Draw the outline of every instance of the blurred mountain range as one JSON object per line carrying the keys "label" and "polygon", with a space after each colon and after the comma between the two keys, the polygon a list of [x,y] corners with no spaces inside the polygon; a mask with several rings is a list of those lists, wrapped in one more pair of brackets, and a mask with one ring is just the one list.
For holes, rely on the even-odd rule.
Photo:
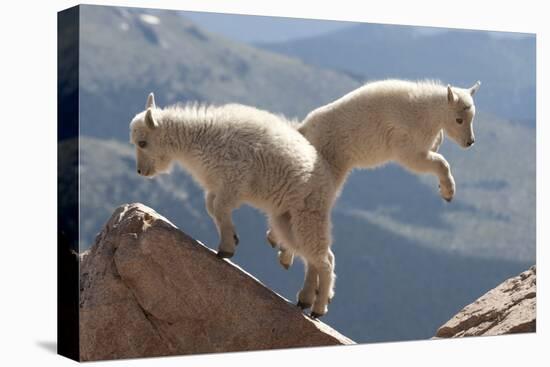
{"label": "blurred mountain range", "polygon": [[258,16],[253,16],[241,14],[234,14],[203,12],[184,11],[180,13],[184,18],[188,19],[197,24],[202,28],[214,33],[220,34],[227,38],[237,41],[246,43],[263,42],[280,42],[322,34],[334,31],[338,29],[346,28],[355,23],[343,21],[330,21],[314,19],[302,19],[282,17]]}
{"label": "blurred mountain range", "polygon": [[283,42],[256,44],[261,48],[298,58],[309,64],[342,71],[361,81],[388,78],[423,79],[439,79],[445,82],[468,88],[479,78],[483,84],[483,92],[476,96],[477,103],[487,112],[491,112],[501,117],[524,121],[533,126],[535,117],[536,73],[536,37],[532,34],[521,34],[505,32],[492,32],[365,23],[326,34]]}
{"label": "blurred mountain range", "polygon": [[207,32],[180,16],[178,12],[84,6],[81,8],[80,83],[81,116],[86,120],[81,123],[81,134],[110,139],[127,139],[129,122],[137,112],[143,110],[147,94],[153,91],[161,105],[190,101],[198,101],[218,104],[232,102],[247,104],[279,113],[302,117],[321,103],[327,102],[360,85],[356,80],[333,71],[306,65],[301,61],[241,44]]}
{"label": "blurred mountain range", "polygon": [[[489,289],[535,262],[535,130],[505,115],[492,112],[481,102],[486,83],[480,90],[476,123],[476,146],[465,152],[448,141],[443,146],[443,152],[453,167],[458,189],[456,199],[449,205],[440,199],[435,178],[415,176],[392,164],[380,169],[352,173],[333,213],[334,249],[337,259],[337,294],[326,321],[356,341],[367,342],[431,338],[438,326]],[[180,101],[202,101],[212,103],[238,102],[301,118],[311,110],[357,88],[361,82],[350,74],[235,42],[205,31],[176,12],[81,5],[80,70],[80,169],[81,251],[93,244],[95,235],[118,205],[128,202],[141,202],[155,209],[189,234],[215,248],[218,240],[215,228],[205,211],[202,191],[184,171],[178,168],[170,175],[149,180],[136,175],[134,152],[128,141],[128,123],[135,114],[143,109],[147,92],[154,91],[160,106]],[[303,273],[299,263],[286,273],[277,263],[276,254],[265,242],[266,221],[262,214],[250,207],[244,207],[233,213],[242,244],[234,260],[272,288],[292,300],[301,285]],[[472,79],[487,80],[479,72]],[[458,79],[443,79],[458,84]]]}

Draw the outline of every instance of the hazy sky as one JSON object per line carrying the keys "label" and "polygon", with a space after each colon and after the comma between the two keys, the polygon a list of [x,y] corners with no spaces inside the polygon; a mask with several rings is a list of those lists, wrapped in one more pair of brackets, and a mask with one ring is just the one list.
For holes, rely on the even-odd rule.
{"label": "hazy sky", "polygon": [[227,37],[236,40],[249,43],[262,42],[277,42],[317,35],[352,26],[358,24],[353,22],[348,22],[304,19],[262,16],[239,15],[231,14],[192,12],[182,12],[182,15],[193,21],[198,25],[212,32],[225,35]]}
{"label": "hazy sky", "polygon": [[[281,42],[289,40],[308,37],[330,32],[348,27],[352,27],[361,23],[351,22],[277,17],[198,12],[190,12],[186,11],[181,14],[201,27],[211,32],[223,35],[231,39],[248,43],[275,42]],[[447,28],[423,27],[413,27],[415,32],[421,35],[433,35],[445,32]],[[533,35],[523,33],[501,32],[489,32],[490,35],[496,38],[515,38],[532,37]]]}

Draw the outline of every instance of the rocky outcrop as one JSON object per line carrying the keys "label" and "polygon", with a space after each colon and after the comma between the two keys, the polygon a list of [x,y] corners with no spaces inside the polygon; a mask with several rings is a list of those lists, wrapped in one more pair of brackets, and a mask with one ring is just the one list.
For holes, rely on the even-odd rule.
{"label": "rocky outcrop", "polygon": [[80,305],[80,351],[82,360],[94,360],[217,352],[243,351],[280,348],[353,344],[351,340],[326,325],[303,314],[300,309],[266,287],[256,279],[229,261],[217,258],[214,252],[177,229],[174,225],[151,209],[138,203],[119,207],[99,235],[93,247],[81,256]]}
{"label": "rocky outcrop", "polygon": [[530,269],[513,278],[509,279],[484,295],[473,303],[465,307],[454,317],[438,329],[436,337],[450,338],[470,336],[491,335],[498,335],[515,333],[536,332],[536,266],[532,266]]}

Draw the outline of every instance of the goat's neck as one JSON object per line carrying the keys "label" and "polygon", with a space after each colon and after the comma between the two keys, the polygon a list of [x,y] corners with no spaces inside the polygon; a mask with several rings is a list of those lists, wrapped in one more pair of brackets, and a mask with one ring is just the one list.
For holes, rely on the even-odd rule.
{"label": "goat's neck", "polygon": [[193,152],[197,152],[201,151],[208,139],[207,132],[209,129],[210,124],[207,118],[200,116],[185,116],[180,118],[172,116],[164,119],[161,124],[161,142],[167,151],[175,155],[187,155]]}

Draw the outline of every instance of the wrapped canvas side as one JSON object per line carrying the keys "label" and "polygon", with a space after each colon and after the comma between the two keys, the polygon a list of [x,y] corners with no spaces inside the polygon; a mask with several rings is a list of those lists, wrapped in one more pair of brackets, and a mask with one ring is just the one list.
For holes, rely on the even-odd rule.
{"label": "wrapped canvas side", "polygon": [[58,265],[57,284],[58,308],[57,321],[58,353],[74,360],[79,360],[79,318],[78,314],[79,300],[79,261],[78,256],[79,220],[78,186],[79,182],[78,167],[78,157],[79,92],[79,7],[74,7],[58,13],[58,146],[58,242],[57,257]]}

